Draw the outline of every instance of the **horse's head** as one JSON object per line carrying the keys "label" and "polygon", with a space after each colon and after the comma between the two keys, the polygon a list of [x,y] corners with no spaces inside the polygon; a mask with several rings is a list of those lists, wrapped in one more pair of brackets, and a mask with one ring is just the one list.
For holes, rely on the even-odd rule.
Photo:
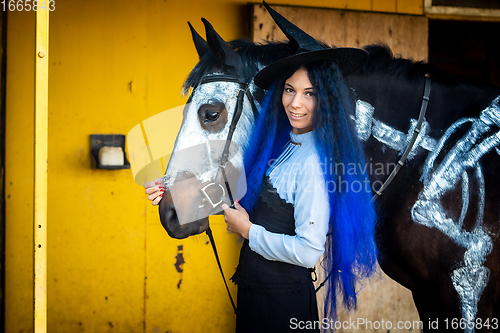
{"label": "horse's head", "polygon": [[[206,41],[190,26],[193,38],[200,60],[189,76],[184,86],[185,92],[193,88],[187,104],[184,109],[183,122],[176,141],[164,178],[165,193],[159,205],[161,223],[171,237],[180,239],[206,231],[208,227],[208,216],[221,212],[221,197],[231,197],[236,200],[245,187],[239,187],[240,192],[235,193],[236,186],[231,186],[238,182],[243,165],[242,155],[254,120],[253,111],[260,106],[252,99],[255,89],[252,79],[258,69],[255,63],[245,64],[241,56],[226,43],[206,20],[202,19],[206,29]],[[227,163],[223,163],[225,168],[219,167],[223,153],[228,152]],[[229,183],[230,187],[219,185]],[[231,142],[226,148],[226,141]]]}
{"label": "horse's head", "polygon": [[[260,108],[259,102],[264,98],[265,92],[254,85],[253,79],[260,68],[297,52],[298,44],[294,35],[303,36],[305,33],[275,12],[265,4],[280,28],[287,27],[288,42],[272,42],[257,44],[242,40],[237,40],[226,43],[206,20],[202,18],[206,31],[206,41],[190,26],[194,43],[200,60],[188,77],[184,85],[185,92],[192,88],[192,92],[184,111],[184,118],[164,178],[165,193],[160,203],[159,211],[162,224],[170,236],[176,238],[185,238],[208,230],[208,216],[221,212],[221,198],[229,197],[233,200],[243,196],[246,186],[230,186],[241,181],[240,173],[243,169],[243,156],[256,113]],[[227,154],[228,164],[221,156]],[[224,187],[222,180],[229,185]]]}

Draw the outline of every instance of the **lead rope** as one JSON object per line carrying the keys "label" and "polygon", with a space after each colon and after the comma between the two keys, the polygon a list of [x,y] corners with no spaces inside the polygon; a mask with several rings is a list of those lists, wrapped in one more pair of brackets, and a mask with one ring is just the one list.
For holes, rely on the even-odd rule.
{"label": "lead rope", "polygon": [[226,280],[223,271],[220,261],[216,246],[214,240],[211,228],[209,225],[206,234],[208,235],[216,260],[226,288],[230,301],[234,310],[235,315],[237,312],[236,306],[232,297]]}

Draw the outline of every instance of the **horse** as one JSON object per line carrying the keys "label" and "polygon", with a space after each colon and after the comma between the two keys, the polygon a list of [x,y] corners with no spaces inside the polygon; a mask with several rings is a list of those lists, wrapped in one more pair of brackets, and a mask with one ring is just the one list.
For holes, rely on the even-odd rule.
{"label": "horse", "polygon": [[[367,161],[366,166],[352,166],[353,170],[344,172],[367,172],[370,177],[370,188],[375,193],[380,219],[376,230],[380,267],[389,277],[410,290],[425,331],[492,331],[498,329],[500,313],[500,247],[498,234],[500,230],[500,176],[495,172],[500,165],[500,88],[489,83],[468,81],[451,75],[431,65],[394,56],[387,46],[376,44],[363,47],[370,55],[365,65],[345,78],[356,103],[356,114],[353,118]],[[190,26],[199,61],[189,75],[184,85],[184,92],[192,91],[184,111],[184,118],[164,177],[165,193],[159,204],[160,222],[171,237],[184,238],[209,230],[208,215],[220,213],[220,201],[210,199],[206,188],[216,189],[216,198],[230,189],[219,185],[228,164],[234,170],[242,169],[242,156],[265,92],[253,84],[253,77],[261,68],[291,54],[293,50],[293,42],[265,42],[258,44],[244,40],[224,41],[207,20],[203,19],[206,31],[206,41]],[[197,144],[202,146],[211,140],[222,140],[228,147],[238,146],[228,159],[226,149],[215,149],[225,162],[216,165],[199,160],[201,155],[182,158],[182,150]],[[175,201],[174,186],[177,182],[188,195]],[[187,221],[178,214],[183,204],[184,210],[196,212]],[[380,187],[391,174],[394,180],[383,193]]]}

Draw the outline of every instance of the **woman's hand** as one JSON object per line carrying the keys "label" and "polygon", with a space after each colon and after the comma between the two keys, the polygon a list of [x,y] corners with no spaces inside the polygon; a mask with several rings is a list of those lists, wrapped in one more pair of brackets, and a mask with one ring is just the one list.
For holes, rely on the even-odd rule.
{"label": "woman's hand", "polygon": [[151,182],[147,182],[143,185],[146,190],[146,194],[148,194],[148,200],[152,201],[152,205],[154,206],[158,205],[162,198],[163,194],[165,190],[163,186],[163,177],[160,177]]}
{"label": "woman's hand", "polygon": [[249,231],[252,224],[249,219],[249,216],[245,209],[237,202],[235,202],[235,209],[230,208],[227,204],[223,204],[221,207],[224,211],[225,221],[227,225],[227,231],[232,232],[239,234],[244,238],[249,239]]}

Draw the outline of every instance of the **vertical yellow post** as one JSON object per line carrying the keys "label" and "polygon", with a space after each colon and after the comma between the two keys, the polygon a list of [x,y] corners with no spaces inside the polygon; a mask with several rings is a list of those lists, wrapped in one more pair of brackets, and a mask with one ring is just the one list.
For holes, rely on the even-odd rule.
{"label": "vertical yellow post", "polygon": [[48,55],[49,47],[48,43],[49,31],[49,10],[40,8],[36,13],[36,25],[35,102],[34,169],[34,329],[35,333],[43,333],[47,332],[47,172],[48,120]]}

